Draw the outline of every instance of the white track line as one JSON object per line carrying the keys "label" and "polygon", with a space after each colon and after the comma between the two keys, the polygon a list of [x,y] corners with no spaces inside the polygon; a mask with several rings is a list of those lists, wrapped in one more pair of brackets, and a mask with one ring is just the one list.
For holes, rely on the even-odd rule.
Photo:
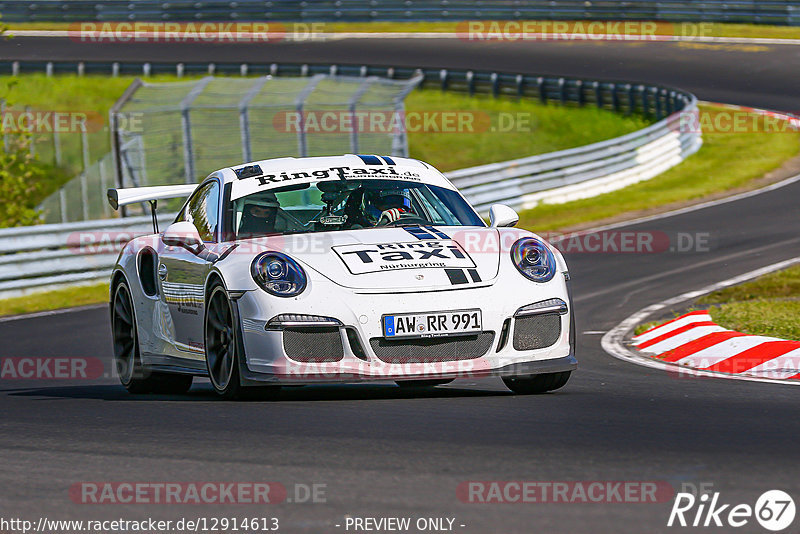
{"label": "white track line", "polygon": [[0,317],[0,323],[12,322],[13,321],[37,318],[63,314],[75,312],[79,312],[96,309],[100,309],[108,306],[107,302],[102,304],[96,304],[80,306],[76,307],[45,311],[26,314],[3,317]]}
{"label": "white track line", "polygon": [[800,262],[800,256],[752,271],[705,287],[698,290],[688,292],[641,309],[627,318],[604,335],[601,341],[601,346],[609,355],[628,362],[669,372],[698,377],[712,377],[761,382],[778,383],[788,385],[800,385],[800,381],[790,381],[768,378],[762,378],[691,369],[676,364],[639,355],[626,346],[625,339],[635,327],[643,322],[651,315],[668,307],[679,304],[717,290],[744,282],[772,272],[780,270]]}
{"label": "white track line", "polygon": [[[613,35],[606,37],[600,35],[576,33],[560,34],[538,33],[526,33],[524,38],[492,39],[469,38],[465,32],[320,32],[309,35],[304,32],[295,37],[292,31],[284,32],[236,32],[224,35],[225,42],[232,42],[239,38],[242,42],[255,42],[266,39],[284,42],[296,41],[301,42],[352,39],[450,39],[476,43],[504,41],[515,42],[561,41],[574,42],[690,42],[720,44],[778,45],[800,45],[800,39],[693,36],[661,36]],[[105,31],[93,29],[89,31],[93,39],[127,39],[136,37],[164,39],[164,32]],[[9,36],[57,38],[72,37],[79,39],[81,31],[77,25],[75,30],[8,30]],[[202,35],[213,37],[215,31]],[[481,34],[493,34],[490,32],[481,32]]]}

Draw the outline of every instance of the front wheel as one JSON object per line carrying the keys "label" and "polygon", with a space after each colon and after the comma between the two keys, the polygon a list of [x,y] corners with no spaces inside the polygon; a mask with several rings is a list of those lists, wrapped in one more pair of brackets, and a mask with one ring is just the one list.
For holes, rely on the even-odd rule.
{"label": "front wheel", "polygon": [[508,388],[515,393],[524,395],[545,393],[546,392],[556,390],[566,385],[571,375],[571,371],[563,371],[565,372],[550,373],[528,376],[503,377],[503,381]]}
{"label": "front wheel", "polygon": [[235,398],[239,396],[242,388],[240,384],[235,331],[232,306],[225,290],[221,284],[215,284],[211,288],[206,310],[205,323],[205,350],[208,375],[215,392],[225,398]]}
{"label": "front wheel", "polygon": [[215,392],[225,399],[239,400],[250,399],[257,400],[274,398],[279,390],[278,386],[248,387],[243,387],[240,380],[239,363],[240,356],[238,347],[233,308],[224,287],[218,282],[211,287],[205,315],[205,350],[208,375]]}

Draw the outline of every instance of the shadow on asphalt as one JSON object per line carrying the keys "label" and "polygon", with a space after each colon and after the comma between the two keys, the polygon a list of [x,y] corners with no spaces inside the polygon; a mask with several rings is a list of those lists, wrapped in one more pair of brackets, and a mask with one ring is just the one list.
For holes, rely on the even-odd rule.
{"label": "shadow on asphalt", "polygon": [[[285,387],[275,396],[254,397],[240,402],[326,401],[423,399],[510,396],[514,394],[509,391],[478,389],[471,389],[454,386],[427,388],[402,388],[392,385],[354,384],[294,387]],[[35,397],[133,402],[226,402],[219,398],[207,384],[195,384],[187,394],[179,395],[148,394],[142,395],[131,395],[120,385],[88,385],[22,388],[0,390],[0,392],[15,397]]]}

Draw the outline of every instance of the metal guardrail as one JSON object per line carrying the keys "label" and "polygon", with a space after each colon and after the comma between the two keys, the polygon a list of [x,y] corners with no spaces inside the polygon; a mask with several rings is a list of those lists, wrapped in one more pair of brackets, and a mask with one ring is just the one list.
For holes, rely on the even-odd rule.
{"label": "metal guardrail", "polygon": [[641,130],[613,139],[581,147],[509,161],[459,170],[447,173],[448,177],[480,212],[486,213],[493,203],[503,203],[518,210],[531,209],[541,202],[558,203],[585,198],[613,191],[653,177],[680,162],[700,148],[702,141],[699,131],[681,126],[681,116],[697,112],[696,100],[692,100],[682,111]]}
{"label": "metal guardrail", "polygon": [[[540,201],[565,201],[607,192],[651,177],[676,164],[699,148],[701,141],[699,132],[679,131],[681,117],[696,110],[696,99],[692,94],[660,86],[515,74],[431,69],[426,70],[344,65],[248,65],[245,71],[251,74],[268,73],[274,76],[311,76],[319,72],[366,76],[375,75],[401,79],[423,74],[423,88],[523,97],[567,105],[594,106],[626,113],[640,113],[656,117],[658,122],[642,130],[614,139],[563,151],[450,172],[448,176],[477,208],[485,212],[493,202],[507,203],[518,209],[530,208]],[[131,236],[151,233],[150,220],[147,216],[122,219],[35,226],[0,230],[0,298],[54,285],[106,279],[121,247],[118,232]],[[176,64],[86,64],[83,72],[102,71],[175,72]],[[0,71],[38,70],[63,71],[78,68],[76,63],[63,64],[0,62]],[[243,72],[240,64],[181,65],[183,71]]]}
{"label": "metal guardrail", "polygon": [[[122,219],[59,224],[49,224],[26,227],[0,229],[0,297],[6,298],[24,294],[29,291],[58,285],[100,281],[107,279],[123,245],[134,237],[152,233],[152,220],[149,215]],[[159,215],[159,224],[171,222],[175,215]]]}
{"label": "metal guardrail", "polygon": [[800,24],[800,3],[787,0],[706,0],[702,1],[654,0],[589,2],[582,0],[521,0],[498,2],[479,0],[313,0],[273,0],[266,2],[258,0],[205,1],[181,0],[166,2],[159,0],[74,0],[67,2],[52,0],[0,1],[0,11],[5,22],[58,21],[283,21],[428,21],[549,19],[558,20],[635,20],[735,22],[792,25]]}

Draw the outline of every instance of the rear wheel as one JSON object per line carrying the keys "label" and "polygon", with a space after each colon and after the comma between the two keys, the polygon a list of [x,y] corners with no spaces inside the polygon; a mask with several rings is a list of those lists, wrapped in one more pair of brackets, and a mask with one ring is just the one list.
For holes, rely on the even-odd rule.
{"label": "rear wheel", "polygon": [[508,388],[515,393],[525,395],[542,393],[559,389],[567,383],[571,375],[571,371],[564,371],[566,372],[551,373],[528,376],[504,377],[503,381]]}
{"label": "rear wheel", "polygon": [[115,366],[121,383],[130,393],[139,394],[151,392],[173,394],[178,394],[187,392],[191,386],[193,377],[189,375],[183,375],[151,372],[142,365],[139,352],[138,337],[134,310],[131,295],[127,284],[123,281],[116,286],[111,304],[112,308],[111,312],[112,331]]}
{"label": "rear wheel", "polygon": [[452,382],[455,379],[418,379],[416,380],[408,380],[396,381],[397,385],[402,388],[427,387],[434,387],[440,385],[444,385]]}

